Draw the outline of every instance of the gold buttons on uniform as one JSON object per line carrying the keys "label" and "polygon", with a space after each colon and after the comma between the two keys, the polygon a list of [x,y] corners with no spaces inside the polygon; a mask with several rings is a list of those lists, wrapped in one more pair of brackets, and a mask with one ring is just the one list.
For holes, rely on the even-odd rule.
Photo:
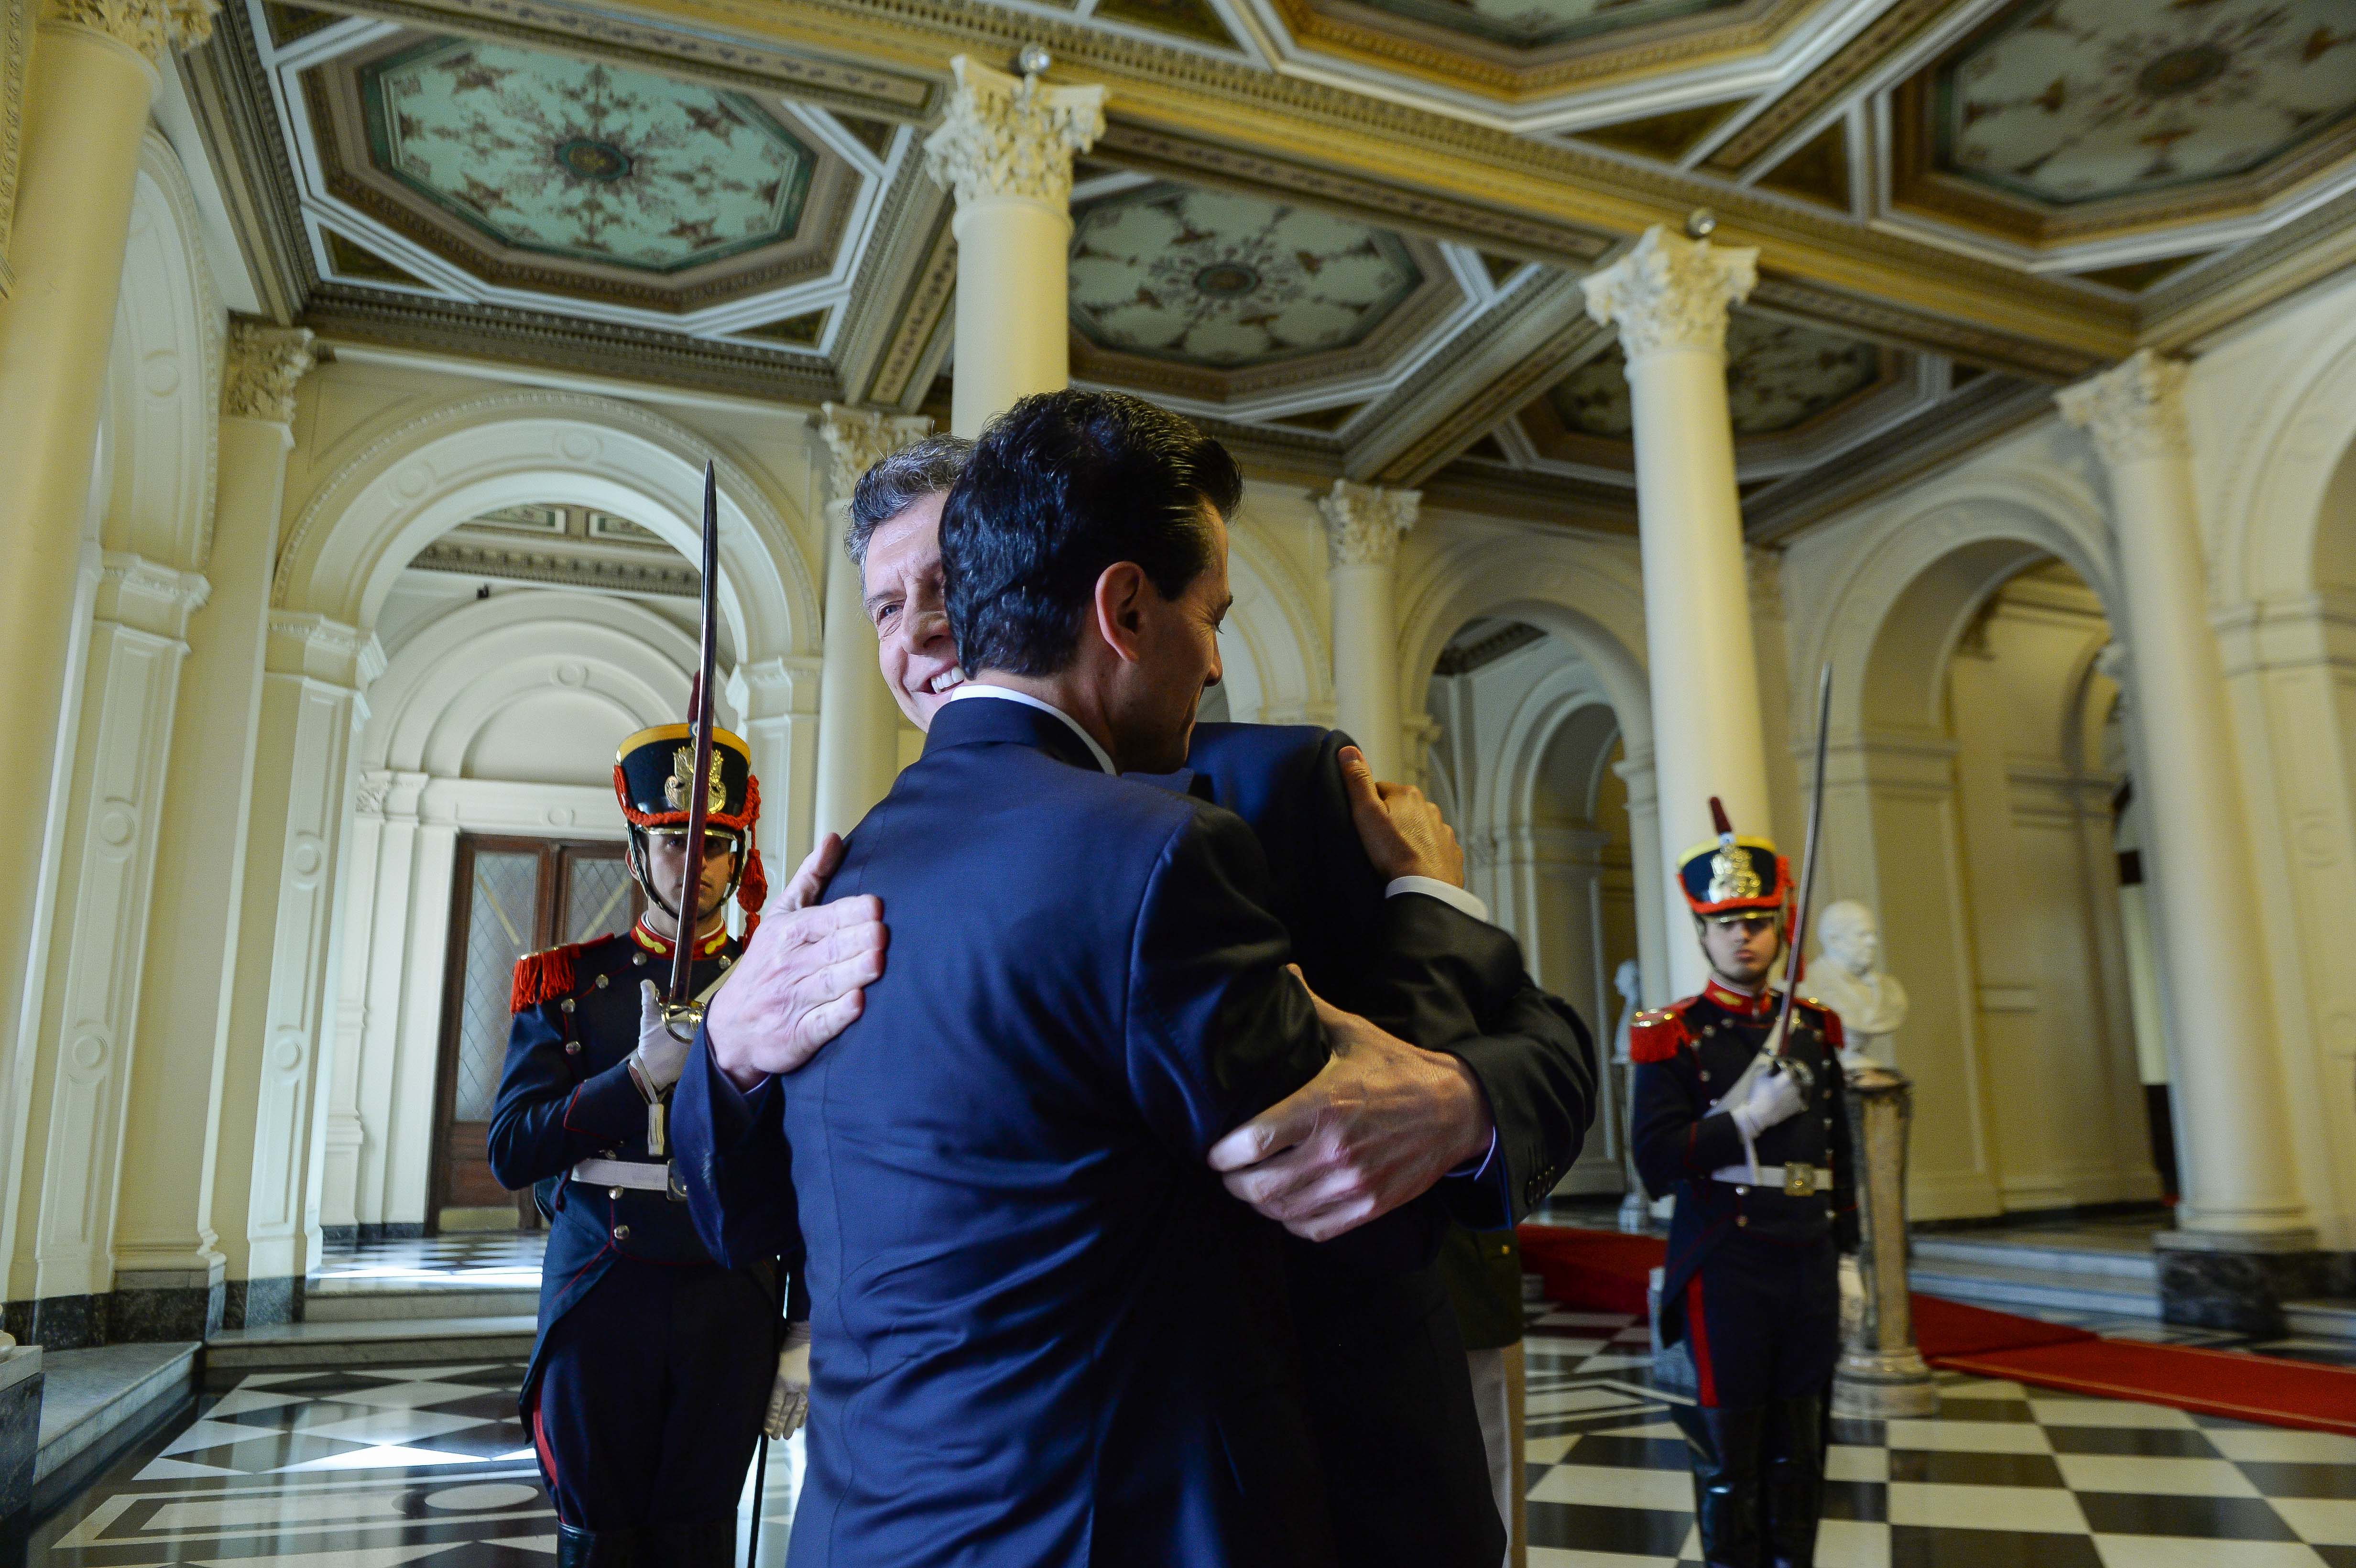
{"label": "gold buttons on uniform", "polygon": [[617,1243],[626,1243],[629,1240],[630,1229],[626,1224],[618,1224],[614,1227],[612,1232],[613,1239]]}
{"label": "gold buttons on uniform", "polygon": [[567,1040],[564,1046],[565,1052],[569,1056],[575,1056],[579,1054],[582,1049],[582,1043],[577,1040]]}
{"label": "gold buttons on uniform", "polygon": [[609,1200],[618,1200],[623,1197],[624,1189],[620,1187],[616,1186],[609,1188],[608,1194]]}
{"label": "gold buttons on uniform", "polygon": [[609,984],[609,976],[600,973],[595,978],[594,983],[597,988],[606,988]]}
{"label": "gold buttons on uniform", "polygon": [[1737,1220],[1738,1226],[1743,1227],[1747,1227],[1748,1221],[1748,1215],[1738,1215]]}
{"label": "gold buttons on uniform", "polygon": [[639,952],[633,955],[633,964],[638,966],[644,966],[648,963],[648,955],[643,952]]}

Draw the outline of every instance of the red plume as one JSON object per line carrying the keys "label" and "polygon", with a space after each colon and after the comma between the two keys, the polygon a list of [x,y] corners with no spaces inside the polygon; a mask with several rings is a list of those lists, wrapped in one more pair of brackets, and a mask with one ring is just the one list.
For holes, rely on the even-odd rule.
{"label": "red plume", "polygon": [[1719,798],[1714,795],[1709,800],[1715,833],[1722,836],[1733,833],[1733,827]]}

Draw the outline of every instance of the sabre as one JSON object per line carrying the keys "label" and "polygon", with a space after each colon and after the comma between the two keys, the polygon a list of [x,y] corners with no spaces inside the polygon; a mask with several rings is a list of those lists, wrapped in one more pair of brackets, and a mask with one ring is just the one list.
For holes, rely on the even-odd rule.
{"label": "sabre", "polygon": [[[1803,1064],[1785,1061],[1789,1040],[1788,1030],[1804,969],[1802,947],[1818,856],[1822,821],[1832,669],[1828,661],[1821,669],[1816,731],[1815,741],[1815,773],[1794,927],[1790,933],[1786,984],[1776,1025],[1772,1034],[1778,1061],[1798,1072]],[[1800,1071],[1804,1084],[1807,1084],[1811,1075]]]}
{"label": "sabre", "polygon": [[671,974],[663,1006],[665,1024],[676,1039],[691,1041],[703,1010],[694,996],[691,975],[700,914],[701,881],[705,856],[704,835],[710,806],[709,777],[713,755],[713,687],[715,662],[715,592],[718,574],[717,552],[716,482],[713,464],[707,461],[701,537],[701,621],[697,673],[691,692],[689,720],[693,745],[693,761],[689,791],[688,840],[678,915],[680,930],[673,952]]}

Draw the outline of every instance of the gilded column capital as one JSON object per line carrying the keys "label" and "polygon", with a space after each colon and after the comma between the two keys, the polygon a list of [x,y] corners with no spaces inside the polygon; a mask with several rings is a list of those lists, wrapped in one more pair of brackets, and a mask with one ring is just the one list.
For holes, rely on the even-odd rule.
{"label": "gilded column capital", "polygon": [[1105,129],[1102,86],[1047,87],[1034,74],[1016,78],[960,55],[951,60],[957,81],[943,123],[924,142],[927,172],[962,205],[984,197],[1009,196],[1041,201],[1062,212],[1068,207],[1074,155],[1087,151]]}
{"label": "gilded column capital", "polygon": [[2143,348],[2110,370],[2056,392],[2056,401],[2067,423],[2088,431],[2108,465],[2115,469],[2125,464],[2189,449],[2189,434],[2181,393],[2188,368],[2184,362]]}
{"label": "gilded column capital", "polygon": [[254,321],[241,319],[231,321],[224,357],[221,415],[291,425],[294,417],[295,389],[301,379],[316,364],[311,330],[298,327],[279,327]]}
{"label": "gilded column capital", "polygon": [[926,416],[904,416],[828,402],[823,404],[819,431],[832,456],[831,486],[834,504],[847,509],[860,478],[878,462],[931,434],[933,421]]}
{"label": "gilded column capital", "polygon": [[137,50],[152,63],[160,64],[169,53],[194,48],[209,39],[220,0],[44,0],[41,19],[81,27],[104,34]]}
{"label": "gilded column capital", "polygon": [[1417,521],[1420,491],[1393,489],[1337,479],[1331,492],[1317,498],[1317,506],[1325,524],[1330,566],[1389,564],[1395,557],[1398,539]]}
{"label": "gilded column capital", "polygon": [[1600,325],[1617,327],[1625,356],[1631,362],[1661,349],[1697,348],[1722,354],[1730,304],[1745,300],[1756,283],[1756,249],[1719,247],[1675,236],[1657,224],[1646,231],[1636,246],[1610,266],[1582,280],[1589,316]]}

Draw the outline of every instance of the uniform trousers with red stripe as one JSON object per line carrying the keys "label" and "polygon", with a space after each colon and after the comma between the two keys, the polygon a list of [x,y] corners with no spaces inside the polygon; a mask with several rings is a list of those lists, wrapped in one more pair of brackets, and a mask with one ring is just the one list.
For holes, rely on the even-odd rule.
{"label": "uniform trousers with red stripe", "polygon": [[1684,1296],[1685,1337],[1692,1351],[1701,1405],[1732,1410],[1757,1407],[1826,1391],[1837,1367],[1840,1346],[1840,1306],[1836,1243],[1828,1236],[1804,1243],[1784,1243],[1737,1233],[1716,1247],[1687,1282]]}
{"label": "uniform trousers with red stripe", "polygon": [[533,1442],[561,1521],[598,1533],[734,1520],[775,1379],[777,1304],[748,1273],[711,1264],[662,1265],[624,1258],[549,1329],[533,1414]]}

